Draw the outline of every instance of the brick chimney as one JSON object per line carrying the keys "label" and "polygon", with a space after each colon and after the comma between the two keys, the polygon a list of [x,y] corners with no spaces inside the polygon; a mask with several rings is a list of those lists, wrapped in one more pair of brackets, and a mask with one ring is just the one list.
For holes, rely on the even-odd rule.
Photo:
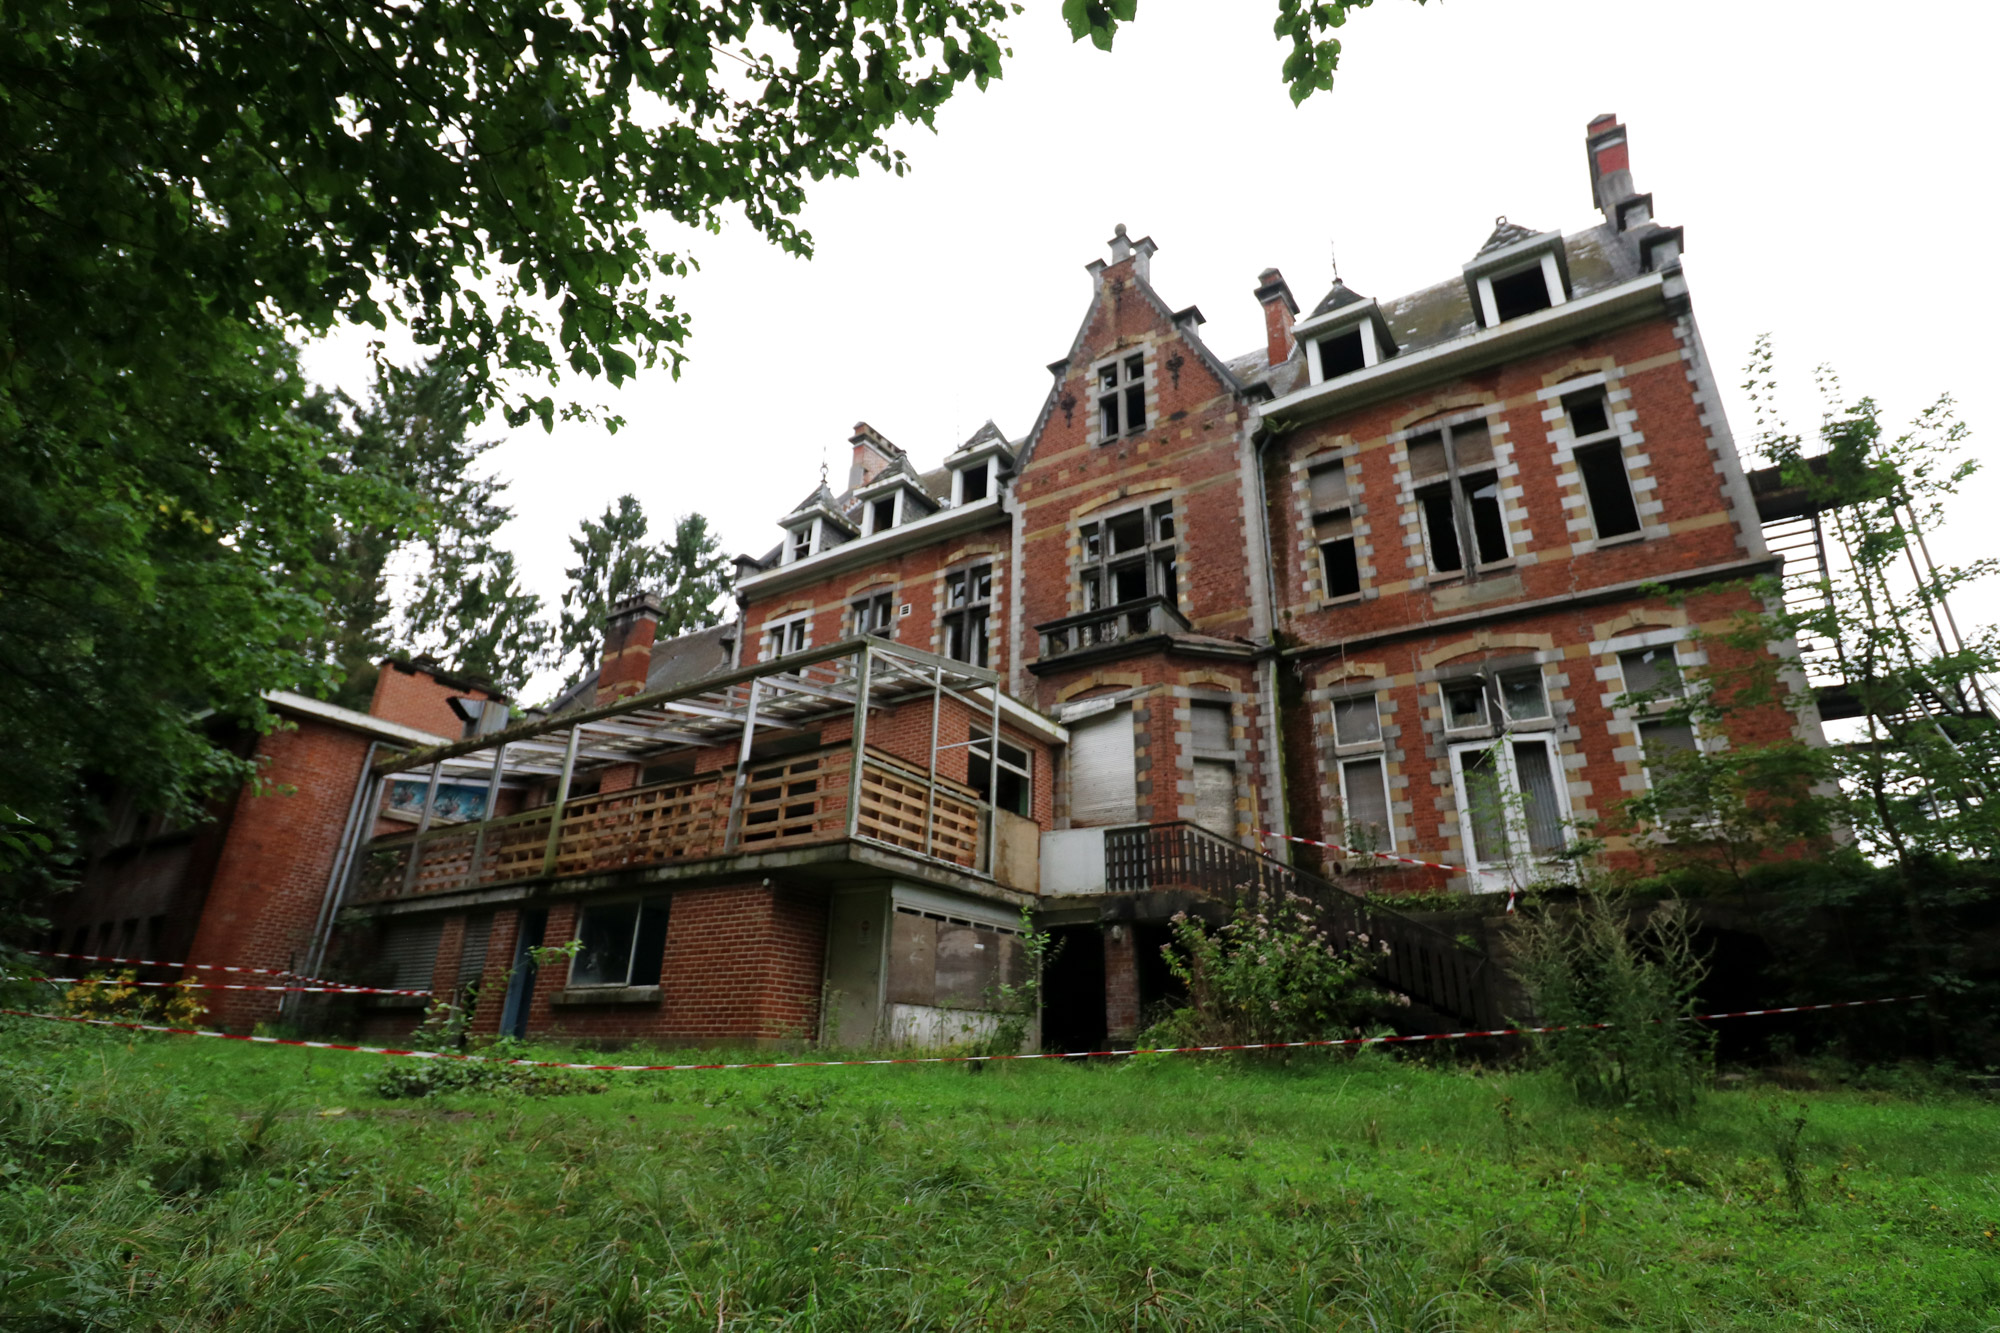
{"label": "brick chimney", "polygon": [[1294,345],[1291,327],[1299,312],[1299,307],[1280,271],[1272,266],[1259,275],[1259,285],[1253,293],[1263,308],[1267,334],[1267,356],[1269,365],[1274,366],[1284,363],[1292,356]]}
{"label": "brick chimney", "polygon": [[601,705],[642,692],[646,685],[661,606],[659,598],[651,593],[640,593],[622,599],[612,605],[607,621],[594,703]]}
{"label": "brick chimney", "polygon": [[847,488],[850,492],[870,483],[896,459],[903,456],[903,451],[865,421],[856,423],[851,439],[853,447],[853,459]]}
{"label": "brick chimney", "polygon": [[1617,225],[1616,211],[1620,203],[1634,195],[1627,132],[1613,112],[1597,116],[1589,122],[1586,139],[1594,203],[1604,214],[1607,221]]}

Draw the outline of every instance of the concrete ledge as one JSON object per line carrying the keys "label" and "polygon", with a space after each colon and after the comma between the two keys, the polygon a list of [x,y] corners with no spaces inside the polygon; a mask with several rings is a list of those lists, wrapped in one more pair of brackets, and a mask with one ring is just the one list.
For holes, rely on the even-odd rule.
{"label": "concrete ledge", "polygon": [[551,1006],[562,1007],[616,1005],[658,1005],[661,997],[661,988],[657,985],[641,986],[608,986],[569,988],[556,993],[550,1000]]}

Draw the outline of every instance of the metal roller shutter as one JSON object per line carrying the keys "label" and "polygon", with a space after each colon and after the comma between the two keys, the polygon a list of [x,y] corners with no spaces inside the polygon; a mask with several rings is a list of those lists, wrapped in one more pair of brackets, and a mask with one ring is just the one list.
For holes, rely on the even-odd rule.
{"label": "metal roller shutter", "polygon": [[1071,783],[1071,822],[1078,826],[1130,823],[1137,820],[1137,795],[1132,722],[1128,711],[1122,707],[1070,726],[1069,762]]}

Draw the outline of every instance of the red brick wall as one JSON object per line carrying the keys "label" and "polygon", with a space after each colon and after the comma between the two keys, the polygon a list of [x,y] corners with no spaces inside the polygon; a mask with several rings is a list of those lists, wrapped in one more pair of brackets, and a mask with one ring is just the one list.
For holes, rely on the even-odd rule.
{"label": "red brick wall", "polygon": [[[367,738],[307,719],[265,737],[259,748],[267,790],[261,796],[246,788],[236,805],[190,951],[191,961],[280,968],[302,964],[332,870],[334,858],[369,742]],[[206,995],[211,1021],[237,1030],[278,1015],[277,993],[213,991]]]}
{"label": "red brick wall", "polygon": [[445,686],[420,669],[410,669],[391,661],[382,664],[368,712],[373,716],[450,739],[457,739],[463,732],[464,724],[447,702],[452,697],[494,698],[484,690]]}
{"label": "red brick wall", "polygon": [[1137,1036],[1141,1017],[1138,985],[1136,937],[1131,925],[1112,925],[1102,932],[1105,956],[1105,993],[1107,1038],[1114,1043],[1131,1040]]}

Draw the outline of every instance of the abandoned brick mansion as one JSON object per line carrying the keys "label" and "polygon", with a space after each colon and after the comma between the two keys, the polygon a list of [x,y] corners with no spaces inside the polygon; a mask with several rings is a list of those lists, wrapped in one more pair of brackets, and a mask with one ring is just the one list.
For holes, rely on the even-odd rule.
{"label": "abandoned brick mansion", "polygon": [[[1366,296],[1339,283],[1307,307],[1275,267],[1255,275],[1265,343],[1240,356],[1209,347],[1200,310],[1165,297],[1153,240],[1116,230],[1040,407],[1017,435],[989,424],[927,465],[865,424],[854,427],[847,484],[773,497],[778,541],[739,561],[734,620],[680,639],[655,641],[656,603],[636,596],[615,609],[596,674],[546,712],[433,745],[375,749],[352,764],[354,810],[311,882],[333,885],[333,907],[299,914],[303,933],[341,923],[329,958],[357,979],[446,991],[481,980],[477,1030],[692,1042],[937,1043],[983,1031],[1002,983],[1019,978],[1023,913],[1066,940],[1045,992],[1044,1039],[1057,1045],[1130,1037],[1160,986],[1156,946],[1174,909],[1227,884],[1324,884],[1391,854],[1448,868],[1402,867],[1387,882],[1481,894],[1508,889],[1647,784],[1649,754],[1745,742],[1619,704],[1703,664],[1692,635],[1747,605],[1741,581],[1775,567],[1694,319],[1678,230],[1632,185],[1625,128],[1608,115],[1587,127],[1588,178],[1602,222],[1569,235],[1502,220],[1418,292]],[[1491,1017],[1464,949],[1439,932],[1379,912],[1368,919],[1395,945],[1389,980],[1442,1014]],[[1815,726],[1813,711],[1774,707],[1737,725],[1776,736]],[[1613,836],[1603,855],[1631,864],[1646,842]],[[530,947],[569,943],[574,956],[536,965]],[[381,1009],[370,1024],[408,1023],[407,1010]]]}

